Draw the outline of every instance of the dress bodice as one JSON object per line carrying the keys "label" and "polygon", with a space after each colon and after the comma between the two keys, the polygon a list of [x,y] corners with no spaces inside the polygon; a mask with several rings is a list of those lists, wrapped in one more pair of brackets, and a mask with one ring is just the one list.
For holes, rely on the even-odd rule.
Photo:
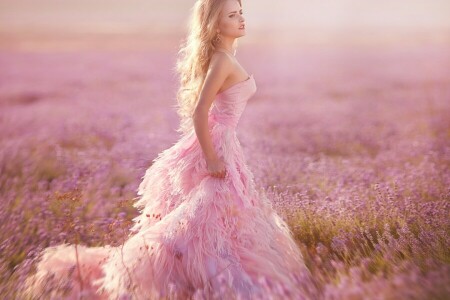
{"label": "dress bodice", "polygon": [[228,88],[220,93],[217,94],[209,114],[209,119],[230,127],[236,127],[249,99],[254,95],[257,89],[252,73],[246,80],[237,83]]}

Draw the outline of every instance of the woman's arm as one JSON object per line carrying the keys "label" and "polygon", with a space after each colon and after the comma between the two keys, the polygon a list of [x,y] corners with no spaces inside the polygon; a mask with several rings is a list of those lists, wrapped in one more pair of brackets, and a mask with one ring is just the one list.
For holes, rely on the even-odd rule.
{"label": "woman's arm", "polygon": [[202,148],[203,153],[208,165],[208,168],[213,176],[224,177],[225,173],[223,162],[220,161],[215,151],[208,128],[208,112],[220,88],[232,70],[232,61],[225,53],[217,52],[212,56],[209,68],[207,72],[203,86],[199,96],[199,100],[194,112],[193,117],[194,126],[197,137]]}

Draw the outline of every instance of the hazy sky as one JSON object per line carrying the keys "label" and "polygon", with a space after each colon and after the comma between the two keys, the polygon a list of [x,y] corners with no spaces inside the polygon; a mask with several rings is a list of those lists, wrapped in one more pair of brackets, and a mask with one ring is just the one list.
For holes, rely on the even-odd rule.
{"label": "hazy sky", "polygon": [[[269,32],[280,35],[294,35],[298,32],[302,34],[326,32],[338,32],[342,31],[363,32],[373,30],[393,32],[397,31],[440,32],[450,29],[450,0],[330,0],[324,1],[287,0],[281,1],[257,0],[243,0],[244,13],[247,19],[247,33],[261,33]],[[0,0],[0,32],[19,32],[44,31],[106,33],[126,33],[139,31],[160,33],[168,31],[178,33],[184,32],[189,11],[195,1],[188,0],[25,0]]]}

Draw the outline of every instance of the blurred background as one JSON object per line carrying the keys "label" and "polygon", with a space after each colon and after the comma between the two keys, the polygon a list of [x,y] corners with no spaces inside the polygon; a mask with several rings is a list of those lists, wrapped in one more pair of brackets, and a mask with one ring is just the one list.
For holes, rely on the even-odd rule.
{"label": "blurred background", "polygon": [[[450,299],[449,231],[450,135],[450,0],[342,0],[316,1],[294,0],[242,0],[246,21],[246,36],[240,38],[237,56],[242,66],[254,76],[258,91],[249,101],[238,126],[237,133],[258,187],[266,190],[276,209],[289,223],[324,299],[370,299],[373,294],[385,299]],[[132,206],[138,185],[154,158],[178,139],[179,119],[174,108],[178,83],[174,69],[179,45],[186,34],[192,0],[0,0],[0,225],[0,299],[22,299],[17,295],[24,277],[30,273],[39,251],[49,245],[75,240],[90,246],[121,243],[132,219],[139,213]],[[66,217],[66,205],[73,207],[73,191],[79,201],[70,219]]]}
{"label": "blurred background", "polygon": [[[244,15],[247,19],[247,36],[240,43],[266,43],[274,45],[274,43],[305,45],[330,44],[360,44],[437,43],[448,42],[450,38],[450,1],[442,0],[404,0],[390,1],[386,0],[370,1],[345,0],[325,1],[286,0],[276,2],[264,0],[243,0]],[[145,0],[43,0],[36,1],[28,0],[16,1],[12,0],[0,0],[0,30],[2,47],[25,48],[51,47],[67,48],[95,46],[100,47],[163,47],[176,45],[185,32],[189,10],[195,1],[167,0],[163,1]]]}

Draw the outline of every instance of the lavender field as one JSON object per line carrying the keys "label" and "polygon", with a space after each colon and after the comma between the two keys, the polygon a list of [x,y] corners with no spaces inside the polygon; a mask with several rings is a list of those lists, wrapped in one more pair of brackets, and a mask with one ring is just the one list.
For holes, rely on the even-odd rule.
{"label": "lavender field", "polygon": [[[448,299],[450,295],[450,224],[449,220],[450,180],[450,47],[443,45],[418,46],[352,47],[240,48],[237,56],[246,70],[254,75],[258,90],[249,103],[236,130],[256,182],[271,198],[277,211],[289,222],[314,278],[310,288],[315,299]],[[122,244],[137,212],[132,206],[140,179],[158,153],[176,143],[178,119],[174,109],[177,83],[173,69],[176,57],[176,50],[148,50],[11,51],[4,49],[0,54],[0,224],[0,291],[2,299],[14,299],[24,278],[32,272],[39,251],[46,247],[66,242],[95,246]]]}

